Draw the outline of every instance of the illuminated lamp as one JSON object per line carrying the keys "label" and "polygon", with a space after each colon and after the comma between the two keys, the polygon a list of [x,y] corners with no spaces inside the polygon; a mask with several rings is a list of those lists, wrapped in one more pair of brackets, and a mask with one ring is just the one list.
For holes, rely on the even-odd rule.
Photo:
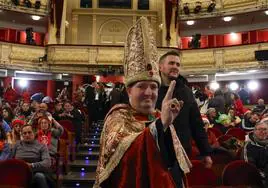
{"label": "illuminated lamp", "polygon": [[216,90],[220,88],[218,87],[220,87],[218,83],[214,81],[215,82],[211,82],[210,87],[212,90]]}
{"label": "illuminated lamp", "polygon": [[194,13],[197,14],[201,11],[202,7],[201,8],[202,3],[199,1],[197,1],[196,4],[196,6],[194,10]]}
{"label": "illuminated lamp", "polygon": [[229,87],[232,91],[236,91],[239,87],[238,83],[234,82],[230,83]]}
{"label": "illuminated lamp", "polygon": [[190,14],[190,10],[188,5],[190,5],[188,3],[184,3],[183,10],[186,15],[189,15]]}
{"label": "illuminated lamp", "polygon": [[255,81],[252,81],[248,82],[247,86],[249,90],[252,90],[253,91],[258,89],[259,87],[259,83]]}

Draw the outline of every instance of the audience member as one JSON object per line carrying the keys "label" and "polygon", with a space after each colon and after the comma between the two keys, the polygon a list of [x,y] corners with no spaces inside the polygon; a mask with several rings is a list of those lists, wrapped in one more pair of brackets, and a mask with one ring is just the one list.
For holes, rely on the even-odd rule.
{"label": "audience member", "polygon": [[2,108],[2,111],[3,117],[5,121],[8,125],[10,125],[14,117],[13,113],[11,108],[7,107],[3,107],[5,108]]}
{"label": "audience member", "polygon": [[21,129],[25,124],[25,121],[18,119],[16,119],[12,121],[12,131],[11,135],[12,141],[12,149],[18,141],[22,140]]}
{"label": "audience member", "polygon": [[33,183],[32,181],[33,186],[41,188],[50,188],[49,183],[47,180],[49,176],[49,169],[51,165],[50,157],[49,154],[47,146],[43,144],[40,144],[35,138],[34,131],[33,133],[33,128],[29,125],[25,125],[22,129],[22,134],[23,140],[19,141],[15,146],[13,152],[13,157],[16,159],[24,160],[29,166],[32,169],[33,173]]}
{"label": "audience member", "polygon": [[265,187],[268,187],[268,152],[267,148],[268,144],[268,133],[267,135],[268,129],[268,121],[264,121],[256,124],[253,132],[249,133],[249,134],[246,141],[247,141],[244,147],[243,156],[244,160],[253,164],[259,169],[261,173],[265,180]]}
{"label": "audience member", "polygon": [[8,143],[7,141],[7,137],[5,132],[2,126],[0,126],[0,162],[1,160],[5,160],[9,158],[10,158],[11,154],[10,148]]}
{"label": "audience member", "polygon": [[219,88],[218,90],[216,90],[214,94],[214,98],[213,98],[209,101],[208,108],[215,108],[217,113],[225,113],[225,100],[222,92]]}
{"label": "audience member", "polygon": [[254,112],[248,112],[250,113],[246,113],[244,116],[244,119],[242,119],[242,128],[247,131],[249,131],[253,130],[256,124],[260,119],[259,114]]}
{"label": "audience member", "polygon": [[253,112],[255,112],[261,114],[263,113],[266,108],[265,103],[264,105],[264,100],[262,99],[258,99],[258,104],[254,107]]}

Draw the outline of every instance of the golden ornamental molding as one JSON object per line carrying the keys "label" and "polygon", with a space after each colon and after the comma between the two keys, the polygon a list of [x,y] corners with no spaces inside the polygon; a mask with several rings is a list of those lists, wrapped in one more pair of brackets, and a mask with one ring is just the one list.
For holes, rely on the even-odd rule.
{"label": "golden ornamental molding", "polygon": [[[90,73],[96,73],[97,75],[99,69],[105,66],[122,66],[124,50],[124,46],[82,45],[50,45],[46,47],[41,47],[29,45],[25,45],[0,42],[0,68],[6,68],[20,70],[40,71],[63,72],[83,74]],[[261,44],[245,45],[221,48],[186,50],[182,50],[182,56],[181,61],[183,73],[192,74],[201,74],[215,73],[219,71],[229,71],[244,70],[254,68],[267,68],[267,66],[261,62],[256,61],[254,54],[256,50],[261,50],[268,49],[268,43],[259,43]],[[160,48],[158,50],[159,56],[170,50],[174,50],[174,48]]]}

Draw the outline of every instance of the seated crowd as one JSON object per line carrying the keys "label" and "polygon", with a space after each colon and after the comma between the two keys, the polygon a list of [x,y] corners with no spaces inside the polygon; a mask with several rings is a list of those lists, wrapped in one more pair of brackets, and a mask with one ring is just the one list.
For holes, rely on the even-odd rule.
{"label": "seated crowd", "polygon": [[[29,98],[24,98],[16,105],[8,103],[9,101],[3,102],[0,118],[0,160],[6,160],[12,158],[19,159],[25,161],[32,170],[33,174],[33,179],[31,183],[34,187],[53,187],[56,182],[55,177],[55,166],[57,165],[58,145],[60,138],[66,130],[59,122],[62,120],[70,120],[74,126],[75,138],[76,144],[82,144],[81,138],[82,126],[84,124],[86,116],[65,97],[58,98],[54,101],[48,97],[44,97],[42,93],[38,93]],[[215,156],[224,152],[229,154],[234,161],[240,159],[244,160],[256,166],[263,178],[264,185],[268,188],[268,168],[267,151],[266,146],[268,146],[268,112],[263,99],[259,99],[257,105],[251,109],[244,106],[242,101],[237,93],[233,93],[229,91],[219,90],[213,92],[206,88],[204,92],[193,92],[198,104],[208,137],[209,143],[213,149],[214,161],[214,166],[217,166],[217,160]],[[200,159],[200,154],[194,141],[192,143],[192,160]]]}
{"label": "seated crowd", "polygon": [[[252,164],[258,169],[263,179],[264,187],[268,187],[268,152],[267,148],[268,144],[268,112],[263,99],[258,99],[258,104],[254,107],[245,107],[238,94],[228,91],[229,93],[229,100],[228,99],[228,94],[219,89],[215,91],[214,95],[208,95],[204,92],[201,98],[199,92],[197,96],[195,91],[194,95],[200,108],[201,115],[203,120],[208,137],[209,143],[213,149],[213,155],[217,156],[218,153],[226,152],[226,153],[230,154],[231,161],[243,160]],[[191,156],[192,160],[198,159],[200,155],[195,143],[192,141],[192,148],[193,152]],[[214,165],[217,166],[217,160],[215,160]],[[220,173],[222,174],[223,169],[222,168]],[[224,101],[229,101],[228,104]]]}
{"label": "seated crowd", "polygon": [[26,162],[33,174],[32,182],[29,184],[33,187],[40,187],[45,188],[52,187],[56,187],[57,179],[57,169],[59,164],[57,160],[59,160],[59,141],[65,130],[65,128],[60,124],[61,120],[66,120],[71,121],[74,126],[75,124],[75,136],[76,144],[81,143],[81,130],[84,120],[84,116],[79,110],[75,108],[70,101],[57,98],[55,104],[50,97],[44,97],[42,93],[37,93],[29,99],[22,97],[16,106],[8,100],[3,100],[2,103],[0,117],[0,161],[11,159],[18,159]]}

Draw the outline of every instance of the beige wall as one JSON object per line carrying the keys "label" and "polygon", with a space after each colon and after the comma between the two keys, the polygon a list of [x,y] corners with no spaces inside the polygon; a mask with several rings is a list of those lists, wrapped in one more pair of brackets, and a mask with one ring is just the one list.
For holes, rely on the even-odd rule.
{"label": "beige wall", "polygon": [[88,15],[79,15],[78,18],[78,28],[77,43],[80,44],[92,44],[92,25],[93,21],[92,20],[92,16]]}
{"label": "beige wall", "polygon": [[69,24],[68,28],[66,28],[65,41],[66,44],[83,44],[110,45],[108,44],[117,45],[123,45],[128,29],[134,24],[139,17],[143,16],[147,16],[156,32],[157,45],[162,47],[162,29],[158,26],[163,23],[162,18],[162,0],[150,0],[150,11],[144,11],[132,9],[127,10],[125,9],[114,9],[84,8],[80,8],[80,0],[67,0],[66,20]]}

